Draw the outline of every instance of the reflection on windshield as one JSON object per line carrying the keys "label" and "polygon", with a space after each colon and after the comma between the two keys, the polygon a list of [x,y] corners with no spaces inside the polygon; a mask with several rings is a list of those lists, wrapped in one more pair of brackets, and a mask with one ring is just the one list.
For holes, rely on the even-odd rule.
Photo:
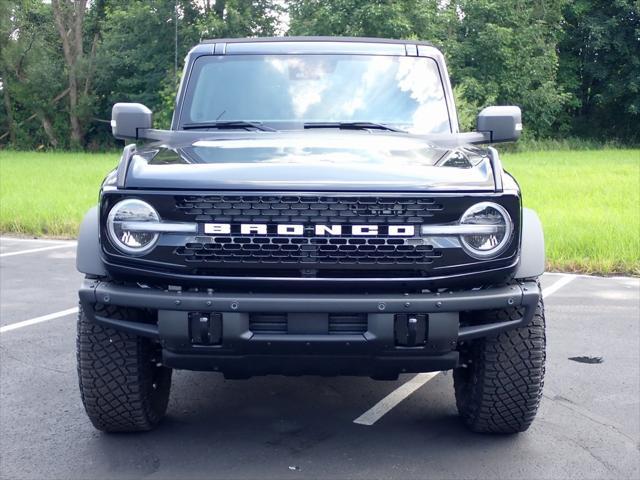
{"label": "reflection on windshield", "polygon": [[435,66],[435,62],[417,62],[412,65],[405,63],[400,63],[396,77],[399,82],[400,89],[404,92],[409,92],[411,98],[415,100],[418,105],[412,116],[413,123],[416,127],[425,132],[435,132],[442,133],[441,126],[442,119],[433,113],[433,105],[446,105],[444,101],[443,93],[440,82],[427,82],[423,79],[428,78],[434,74],[433,69]]}
{"label": "reflection on windshield", "polygon": [[414,57],[354,55],[241,55],[235,56],[205,56],[196,61],[192,78],[187,88],[186,105],[181,119],[182,123],[203,122],[218,120],[241,120],[269,122],[307,123],[314,122],[372,122],[385,124],[416,133],[448,133],[450,128],[443,88],[435,61],[429,58]]}

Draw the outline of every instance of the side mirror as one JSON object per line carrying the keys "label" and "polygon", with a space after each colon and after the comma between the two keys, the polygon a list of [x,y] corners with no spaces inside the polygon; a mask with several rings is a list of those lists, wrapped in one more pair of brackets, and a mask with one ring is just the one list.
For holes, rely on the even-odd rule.
{"label": "side mirror", "polygon": [[112,109],[111,127],[113,136],[118,139],[134,139],[138,138],[138,130],[145,129],[150,129],[152,125],[152,111],[143,104],[135,103],[116,103]]}
{"label": "side mirror", "polygon": [[515,141],[520,137],[522,129],[521,109],[517,106],[491,106],[483,109],[479,114],[477,118],[477,131],[489,134],[490,142],[500,142]]}

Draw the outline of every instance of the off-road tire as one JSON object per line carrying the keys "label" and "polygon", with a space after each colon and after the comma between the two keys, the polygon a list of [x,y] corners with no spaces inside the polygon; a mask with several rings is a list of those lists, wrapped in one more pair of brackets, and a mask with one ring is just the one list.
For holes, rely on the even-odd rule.
{"label": "off-road tire", "polygon": [[[77,328],[77,366],[81,396],[86,412],[94,426],[100,430],[109,432],[151,431],[160,421],[166,412],[170,391],[172,370],[158,365],[160,361],[160,353],[157,345],[148,339],[101,326],[88,320],[80,304]],[[103,315],[130,321],[135,311],[111,306],[98,308]]]}
{"label": "off-road tire", "polygon": [[[535,417],[541,399],[544,380],[546,354],[545,319],[542,297],[541,296],[534,317],[528,325],[493,336],[473,341],[461,348],[462,360],[465,366],[454,370],[453,374],[457,407],[460,415],[468,428],[475,432],[508,434],[522,432],[528,429]],[[518,308],[482,312],[477,319],[483,322],[493,322],[513,320],[522,318],[523,310]]]}

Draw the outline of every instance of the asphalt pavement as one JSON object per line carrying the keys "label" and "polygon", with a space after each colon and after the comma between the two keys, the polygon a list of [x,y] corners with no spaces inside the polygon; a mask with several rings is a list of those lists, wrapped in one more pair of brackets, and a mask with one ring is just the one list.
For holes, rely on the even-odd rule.
{"label": "asphalt pavement", "polygon": [[[544,398],[536,421],[526,433],[509,436],[478,435],[468,432],[457,417],[451,373],[417,377],[409,374],[391,383],[356,377],[323,378],[270,376],[243,380],[224,380],[219,374],[175,371],[167,419],[155,431],[142,434],[106,434],[96,431],[85,416],[78,391],[75,356],[75,309],[81,276],[74,269],[74,242],[29,241],[1,238],[0,243],[0,479],[214,478],[237,479],[367,478],[469,478],[640,479],[640,283],[638,278],[603,278],[546,274],[541,281],[546,294],[548,356]],[[372,409],[379,412],[370,426],[353,422]]]}

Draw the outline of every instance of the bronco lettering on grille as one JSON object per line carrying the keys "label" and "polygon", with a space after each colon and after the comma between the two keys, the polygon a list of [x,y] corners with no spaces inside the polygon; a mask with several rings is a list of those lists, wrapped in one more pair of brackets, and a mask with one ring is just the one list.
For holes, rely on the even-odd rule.
{"label": "bronco lettering on grille", "polygon": [[[413,237],[415,233],[415,226],[411,225],[327,225],[318,224],[314,225],[310,225],[307,230],[313,235],[320,236],[339,236],[343,235],[360,236],[377,236],[379,235],[390,236]],[[236,234],[245,235],[268,235],[291,236],[303,236],[305,233],[305,226],[301,224],[237,224],[215,223],[204,223],[204,233],[214,235],[232,235]]]}

